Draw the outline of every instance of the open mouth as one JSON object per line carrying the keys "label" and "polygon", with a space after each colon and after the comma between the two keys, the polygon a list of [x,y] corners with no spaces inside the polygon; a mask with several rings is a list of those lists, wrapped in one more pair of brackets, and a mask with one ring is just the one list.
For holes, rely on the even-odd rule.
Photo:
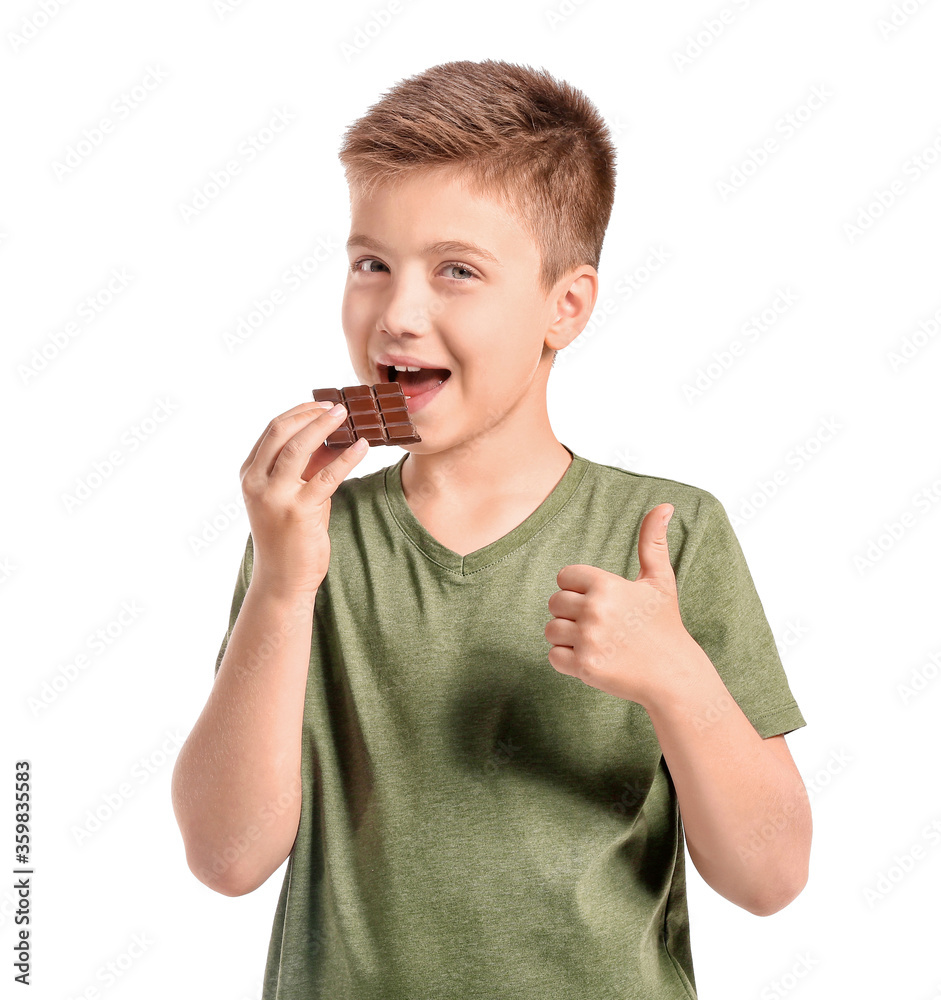
{"label": "open mouth", "polygon": [[444,369],[421,369],[417,371],[397,371],[394,366],[380,366],[380,376],[384,376],[381,381],[396,382],[402,386],[403,394],[407,397],[420,395],[433,389],[440,385],[450,377],[450,370]]}

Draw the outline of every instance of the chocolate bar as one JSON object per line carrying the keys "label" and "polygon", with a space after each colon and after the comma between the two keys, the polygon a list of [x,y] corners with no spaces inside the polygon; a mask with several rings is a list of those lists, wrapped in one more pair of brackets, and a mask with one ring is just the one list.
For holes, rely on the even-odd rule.
{"label": "chocolate bar", "polygon": [[326,437],[325,445],[332,448],[346,448],[362,437],[366,439],[370,446],[418,443],[421,439],[410,419],[402,386],[394,381],[370,386],[362,385],[338,388],[322,388],[313,390],[314,400],[343,404],[348,411],[346,421]]}

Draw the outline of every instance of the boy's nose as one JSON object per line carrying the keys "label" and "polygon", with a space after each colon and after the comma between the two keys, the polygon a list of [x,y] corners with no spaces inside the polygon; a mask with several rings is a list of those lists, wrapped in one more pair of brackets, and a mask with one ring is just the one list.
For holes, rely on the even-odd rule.
{"label": "boy's nose", "polygon": [[424,334],[433,323],[435,318],[441,315],[445,307],[445,303],[427,291],[412,286],[393,289],[381,312],[381,323],[390,334],[397,335],[407,333]]}

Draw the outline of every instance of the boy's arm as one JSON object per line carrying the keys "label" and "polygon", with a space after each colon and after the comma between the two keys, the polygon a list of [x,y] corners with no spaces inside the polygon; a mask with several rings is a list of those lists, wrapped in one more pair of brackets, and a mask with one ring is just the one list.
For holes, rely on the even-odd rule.
{"label": "boy's arm", "polygon": [[657,504],[643,518],[638,538],[639,573],[634,581],[600,568],[578,564],[565,566],[558,575],[559,591],[549,598],[549,611],[556,617],[545,626],[551,666],[613,696],[639,702],[651,718],[676,793],[691,858],[702,876],[717,892],[756,915],[770,915],[787,905],[807,883],[812,828],[809,801],[803,782],[780,734],[805,724],[789,689],[774,640],[737,539],[722,505],[709,493],[707,510],[684,529],[684,556],[675,572],[670,558],[667,527],[673,504]]}
{"label": "boy's arm", "polygon": [[807,884],[813,821],[807,791],[782,734],[805,724],[791,694],[775,643],[734,529],[721,503],[710,495],[712,509],[691,527],[690,552],[680,571],[683,617],[688,628],[679,682],[649,685],[643,702],[655,729],[677,795],[690,857],[705,881],[720,894],[756,915],[770,915],[788,905]]}
{"label": "boy's arm", "polygon": [[255,581],[248,586],[206,705],[178,755],[172,778],[172,803],[185,845],[188,866],[202,883],[228,896],[243,895],[260,886],[287,859],[296,838],[301,806],[301,736],[316,593],[276,594]]}
{"label": "boy's arm", "polygon": [[703,879],[719,894],[757,915],[770,915],[787,906],[807,883],[812,832],[812,820],[808,794],[782,734],[763,739],[734,700],[703,650],[700,658],[690,664],[689,683],[661,691],[645,704],[675,787],[690,856]]}

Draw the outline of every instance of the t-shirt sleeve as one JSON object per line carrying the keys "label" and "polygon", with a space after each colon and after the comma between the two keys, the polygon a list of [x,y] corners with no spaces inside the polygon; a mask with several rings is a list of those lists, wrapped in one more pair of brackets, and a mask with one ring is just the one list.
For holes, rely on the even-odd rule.
{"label": "t-shirt sleeve", "polygon": [[733,698],[762,738],[786,733],[807,725],[792,693],[770,628],[740,545],[723,505],[711,494],[706,494],[710,503],[704,504],[702,517],[691,531],[691,551],[685,566],[677,571],[678,600],[682,619],[689,633],[707,654]]}
{"label": "t-shirt sleeve", "polygon": [[214,675],[217,675],[223,659],[227,645],[233,630],[251,579],[253,563],[253,545],[251,533],[249,534],[247,540],[236,583],[232,600],[228,626],[216,659]]}

